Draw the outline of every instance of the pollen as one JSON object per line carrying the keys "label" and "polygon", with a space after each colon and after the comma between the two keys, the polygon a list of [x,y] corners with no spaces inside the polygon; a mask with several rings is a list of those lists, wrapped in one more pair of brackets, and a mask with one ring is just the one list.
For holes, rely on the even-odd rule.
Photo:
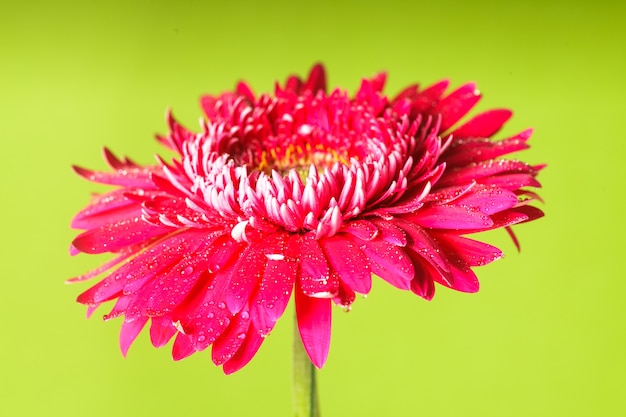
{"label": "pollen", "polygon": [[284,147],[277,147],[267,150],[261,152],[258,170],[267,173],[275,170],[283,174],[287,174],[290,170],[294,169],[299,173],[301,178],[305,179],[311,164],[321,170],[328,168],[338,162],[347,166],[351,157],[346,151],[339,151],[330,147],[319,144],[313,146],[308,143],[303,146],[299,145],[290,144]]}

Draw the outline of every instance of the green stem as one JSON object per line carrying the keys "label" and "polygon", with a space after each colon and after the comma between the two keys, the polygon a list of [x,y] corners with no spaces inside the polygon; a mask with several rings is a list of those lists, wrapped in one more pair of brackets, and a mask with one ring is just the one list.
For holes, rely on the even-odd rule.
{"label": "green stem", "polygon": [[301,341],[298,329],[297,320],[295,320],[294,327],[293,353],[292,388],[294,417],[320,417],[319,406],[317,391],[315,369],[308,356]]}

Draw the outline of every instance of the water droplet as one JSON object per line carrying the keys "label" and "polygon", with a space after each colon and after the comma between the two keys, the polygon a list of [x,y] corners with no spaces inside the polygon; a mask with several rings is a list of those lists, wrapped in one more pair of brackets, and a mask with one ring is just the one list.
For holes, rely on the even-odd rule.
{"label": "water droplet", "polygon": [[249,318],[249,313],[246,311],[244,311],[240,313],[241,318],[244,320],[248,320]]}
{"label": "water droplet", "polygon": [[220,302],[217,306],[218,308],[223,310],[224,308],[225,310],[226,306],[224,302]]}
{"label": "water droplet", "polygon": [[186,274],[188,275],[192,273],[193,272],[193,268],[194,267],[188,266],[183,270],[181,271],[181,275],[185,275]]}
{"label": "water droplet", "polygon": [[197,341],[201,343],[205,340],[205,336],[203,335],[201,335],[197,337]]}
{"label": "water droplet", "polygon": [[242,332],[238,334],[237,337],[237,338],[241,340],[245,338],[246,336],[247,335],[243,332]]}

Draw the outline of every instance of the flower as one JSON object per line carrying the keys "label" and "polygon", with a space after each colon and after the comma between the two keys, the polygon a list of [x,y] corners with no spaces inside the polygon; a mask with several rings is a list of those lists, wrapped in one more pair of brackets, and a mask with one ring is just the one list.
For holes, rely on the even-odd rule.
{"label": "flower", "polygon": [[81,281],[105,274],[102,280],[78,296],[78,302],[88,305],[88,316],[104,302],[116,300],[105,320],[124,315],[119,342],[123,355],[149,320],[151,344],[159,348],[175,337],[172,352],[176,361],[212,346],[212,360],[228,374],[250,362],[293,296],[300,336],[313,365],[323,367],[330,344],[332,303],[348,308],[357,294],[368,294],[374,274],[394,286],[430,300],[435,292],[435,283],[463,292],[477,292],[479,285],[473,267],[487,264],[503,256],[498,248],[464,236],[478,232],[505,227],[516,242],[509,226],[542,217],[543,212],[529,204],[539,198],[530,188],[541,186],[535,178],[542,167],[501,157],[526,148],[531,129],[500,141],[491,138],[513,114],[503,109],[486,111],[455,127],[481,98],[473,83],[466,84],[446,95],[447,80],[421,90],[413,84],[391,99],[382,94],[386,74],[364,80],[354,97],[339,88],[327,93],[324,67],[315,65],[306,80],[292,76],[272,94],[255,95],[246,83],[239,83],[234,91],[200,99],[206,117],[199,132],[188,131],[168,113],[169,135],[156,137],[176,154],[170,163],[158,157],[156,165],[142,166],[128,159],[119,159],[105,148],[104,155],[112,171],[100,172],[75,167],[76,172],[90,181],[116,186],[114,190],[97,196],[73,219],[72,227],[85,230],[72,241],[71,253],[113,253],[118,255],[102,267],[69,281]]}

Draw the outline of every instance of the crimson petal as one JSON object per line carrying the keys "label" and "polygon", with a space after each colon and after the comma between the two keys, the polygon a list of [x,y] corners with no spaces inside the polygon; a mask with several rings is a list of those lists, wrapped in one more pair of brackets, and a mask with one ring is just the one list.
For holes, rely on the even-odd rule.
{"label": "crimson petal", "polygon": [[486,138],[490,137],[499,131],[505,123],[509,120],[513,113],[507,109],[494,109],[479,114],[475,116],[467,122],[452,132],[453,137],[458,138],[466,138],[470,137],[479,138]]}
{"label": "crimson petal", "polygon": [[95,254],[109,252],[115,252],[128,246],[161,236],[172,231],[172,228],[164,226],[155,226],[142,221],[141,218],[133,218],[93,229],[85,232],[76,237],[72,243],[73,246],[85,253]]}
{"label": "crimson petal", "polygon": [[403,290],[409,290],[411,281],[414,276],[414,269],[410,258],[398,247],[383,240],[374,240],[376,241],[365,242],[359,247],[368,259],[372,273],[373,273],[396,287]]}
{"label": "crimson petal", "polygon": [[328,355],[330,344],[332,312],[331,309],[331,300],[308,297],[302,291],[296,291],[295,299],[296,307],[296,311],[299,333],[305,349],[312,363],[318,368],[322,368],[326,361]]}
{"label": "crimson petal", "polygon": [[321,239],[320,242],[325,254],[332,267],[337,273],[342,281],[349,287],[357,293],[366,294],[371,290],[371,275],[366,257],[360,249],[352,242],[343,238],[339,234],[329,238]]}

